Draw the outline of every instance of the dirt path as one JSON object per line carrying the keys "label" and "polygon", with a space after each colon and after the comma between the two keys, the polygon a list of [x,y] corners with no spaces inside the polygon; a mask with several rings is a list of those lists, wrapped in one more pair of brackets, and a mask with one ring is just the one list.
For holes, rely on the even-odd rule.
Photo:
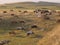
{"label": "dirt path", "polygon": [[60,45],[60,24],[58,25],[56,25],[54,29],[50,32],[42,39],[39,41],[38,45]]}

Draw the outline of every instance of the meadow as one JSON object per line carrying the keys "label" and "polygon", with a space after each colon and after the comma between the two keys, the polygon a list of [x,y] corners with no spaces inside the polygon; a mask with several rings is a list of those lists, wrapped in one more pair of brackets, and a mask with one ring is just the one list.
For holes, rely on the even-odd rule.
{"label": "meadow", "polygon": [[[15,7],[9,8],[11,7],[6,8],[2,8],[1,6],[0,11],[0,41],[3,40],[8,40],[12,41],[8,44],[4,44],[7,45],[37,45],[38,42],[41,38],[42,40],[44,36],[45,37],[47,33],[49,33],[54,27],[57,23],[56,20],[58,20],[60,17],[59,15],[54,14],[49,17],[53,19],[51,20],[46,20],[42,18],[37,17],[33,11],[37,8],[33,7],[28,8],[30,7],[26,8],[28,9],[22,8],[23,9],[17,8],[13,8]],[[30,30],[32,30],[35,34],[28,36],[27,37],[27,32]],[[9,32],[11,31],[15,31],[16,33],[16,35],[10,35]],[[19,30],[15,29],[18,27],[24,27],[24,30]],[[33,26],[35,23],[38,28],[31,28],[32,24]],[[55,10],[58,9],[60,9],[55,7],[49,7],[48,5],[49,10],[51,8],[51,9],[55,8]],[[45,6],[40,6],[42,7],[40,8],[39,6],[38,9],[42,9],[42,8],[43,7]],[[14,21],[18,23],[11,23],[11,21]],[[25,21],[25,23],[20,23],[20,21]],[[24,13],[24,11],[29,11],[26,13]],[[3,12],[6,11],[6,13]],[[13,11],[12,12],[12,10],[13,10]]]}

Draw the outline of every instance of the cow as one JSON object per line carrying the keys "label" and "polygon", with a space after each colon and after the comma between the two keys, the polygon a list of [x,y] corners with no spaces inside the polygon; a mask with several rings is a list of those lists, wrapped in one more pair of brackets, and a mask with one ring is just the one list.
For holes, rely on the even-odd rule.
{"label": "cow", "polygon": [[13,11],[15,10],[11,10],[9,11]]}
{"label": "cow", "polygon": [[20,9],[19,12],[21,12]]}
{"label": "cow", "polygon": [[8,44],[12,41],[8,40],[2,40],[1,42],[0,40],[0,45],[3,45]]}
{"label": "cow", "polygon": [[27,36],[29,36],[35,33],[32,31],[28,31],[27,34]]}
{"label": "cow", "polygon": [[57,22],[60,23],[60,19],[58,19]]}
{"label": "cow", "polygon": [[7,13],[7,11],[3,11],[3,13]]}
{"label": "cow", "polygon": [[41,11],[39,8],[38,10],[34,10],[34,13],[42,12]]}
{"label": "cow", "polygon": [[24,28],[22,27],[17,27],[17,30],[24,30]]}
{"label": "cow", "polygon": [[11,21],[11,24],[16,24],[18,22],[16,21]]}
{"label": "cow", "polygon": [[16,35],[16,32],[12,31],[13,32],[9,32],[10,35]]}
{"label": "cow", "polygon": [[43,19],[47,20],[51,20],[49,19],[51,18],[46,15],[44,15]]}
{"label": "cow", "polygon": [[25,23],[25,21],[21,20],[23,21],[18,21],[21,23]]}
{"label": "cow", "polygon": [[48,13],[50,12],[47,10],[41,10],[41,14]]}
{"label": "cow", "polygon": [[23,13],[28,13],[28,11],[24,11]]}
{"label": "cow", "polygon": [[14,16],[16,14],[11,14],[11,16]]}
{"label": "cow", "polygon": [[38,28],[38,26],[36,25],[32,25],[31,28]]}

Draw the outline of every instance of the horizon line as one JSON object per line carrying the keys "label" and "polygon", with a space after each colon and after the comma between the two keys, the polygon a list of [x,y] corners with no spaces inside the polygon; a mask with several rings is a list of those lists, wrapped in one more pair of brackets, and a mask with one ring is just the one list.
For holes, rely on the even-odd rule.
{"label": "horizon line", "polygon": [[[20,1],[23,2],[36,2],[34,3],[43,2],[49,2],[54,3],[58,3],[60,2],[56,2],[46,1],[36,1],[38,2],[34,1]],[[19,3],[21,2],[11,2],[9,3],[0,3],[1,5],[8,4]]]}

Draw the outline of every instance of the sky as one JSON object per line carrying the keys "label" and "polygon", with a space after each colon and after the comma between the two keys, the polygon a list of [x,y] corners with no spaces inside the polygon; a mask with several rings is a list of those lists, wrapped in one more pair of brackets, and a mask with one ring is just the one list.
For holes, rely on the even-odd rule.
{"label": "sky", "polygon": [[44,1],[53,2],[60,3],[60,0],[0,0],[0,4],[11,3],[20,2],[24,2],[29,1],[27,2],[31,1],[29,2],[34,1],[32,2]]}

